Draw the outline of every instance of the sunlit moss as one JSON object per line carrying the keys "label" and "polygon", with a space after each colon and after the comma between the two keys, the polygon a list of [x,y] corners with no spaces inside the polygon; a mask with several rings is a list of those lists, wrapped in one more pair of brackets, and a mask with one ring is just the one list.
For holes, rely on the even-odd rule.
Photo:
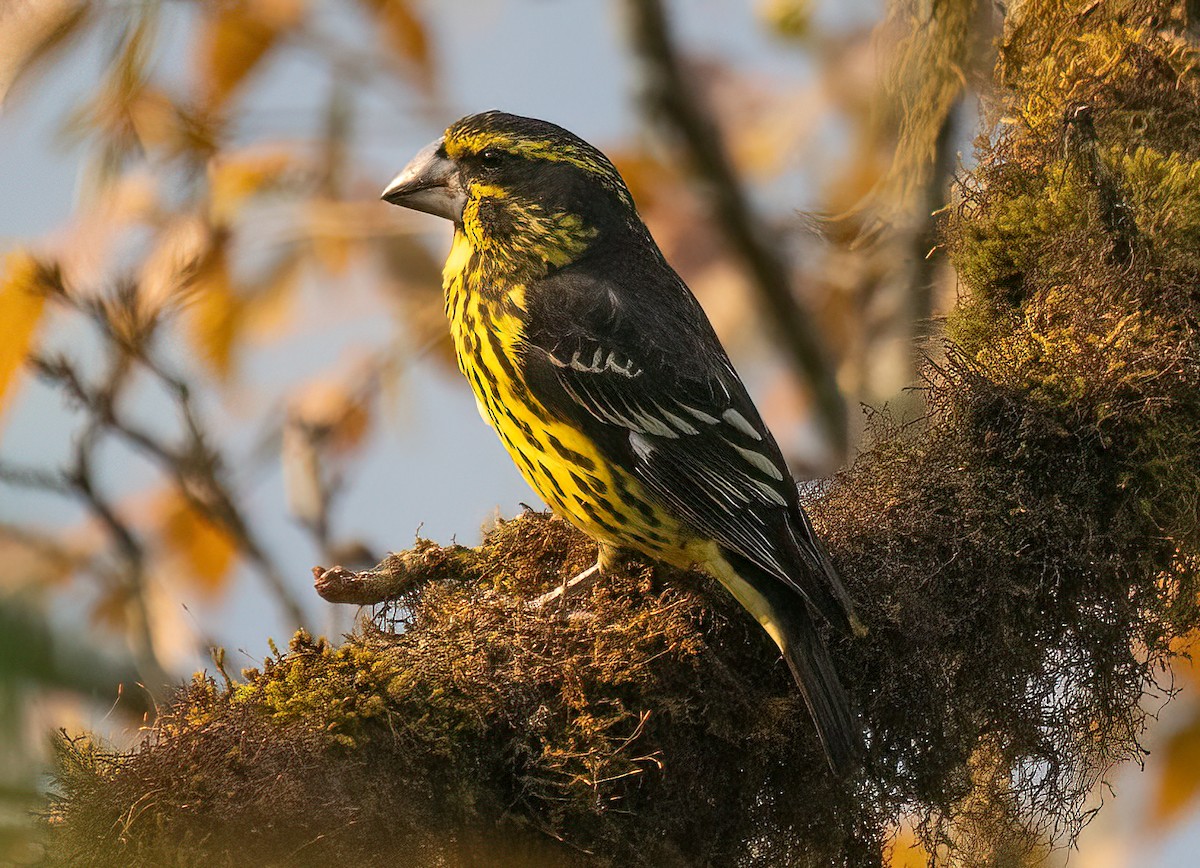
{"label": "sunlit moss", "polygon": [[1116,165],[1125,181],[1129,204],[1134,213],[1138,229],[1145,238],[1157,261],[1168,273],[1163,276],[1168,280],[1181,276],[1195,275],[1200,248],[1200,158],[1188,159],[1178,153],[1165,154],[1151,147],[1140,146],[1128,154],[1113,148],[1109,159]]}
{"label": "sunlit moss", "polygon": [[[756,827],[777,830],[768,851],[785,860],[808,844],[804,829],[820,814],[827,847],[836,853],[864,822],[849,812],[847,798],[827,776],[800,700],[761,630],[738,610],[714,610],[711,581],[674,574],[656,577],[643,566],[598,588],[584,613],[534,612],[504,587],[528,583],[535,592],[561,581],[562,569],[595,556],[594,547],[564,523],[530,515],[498,526],[474,555],[481,562],[507,565],[500,591],[489,576],[448,577],[420,588],[402,610],[380,610],[379,624],[403,624],[402,633],[368,623],[337,647],[298,633],[287,650],[226,688],[203,676],[192,683],[143,749],[124,759],[108,756],[103,770],[86,758],[62,767],[67,792],[56,850],[68,861],[97,839],[112,848],[112,864],[140,860],[164,865],[203,854],[207,864],[243,864],[246,858],[270,860],[299,833],[331,837],[311,850],[316,863],[359,861],[403,847],[418,865],[462,857],[463,840],[488,839],[484,854],[535,847],[541,854],[536,864],[575,864],[581,848],[607,854],[602,863],[667,865],[738,861]],[[113,836],[111,811],[143,790],[159,793],[122,836]],[[330,831],[347,816],[370,817],[368,825],[346,840]],[[818,801],[773,800],[785,779]],[[178,842],[208,835],[194,852]],[[83,782],[100,778],[104,786],[83,791]]]}

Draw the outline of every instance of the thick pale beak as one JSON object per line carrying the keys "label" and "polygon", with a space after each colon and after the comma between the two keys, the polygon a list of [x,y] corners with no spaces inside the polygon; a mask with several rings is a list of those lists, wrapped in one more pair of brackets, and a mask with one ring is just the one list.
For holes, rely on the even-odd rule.
{"label": "thick pale beak", "polygon": [[461,222],[466,199],[455,163],[445,156],[440,138],[422,149],[388,185],[380,197],[386,202],[442,217],[455,222]]}

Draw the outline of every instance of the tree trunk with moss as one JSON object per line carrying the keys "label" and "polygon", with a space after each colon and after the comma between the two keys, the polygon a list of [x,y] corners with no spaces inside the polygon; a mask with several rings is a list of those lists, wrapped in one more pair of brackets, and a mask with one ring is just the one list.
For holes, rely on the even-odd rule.
{"label": "tree trunk with moss", "polygon": [[943,233],[966,294],[947,324],[947,352],[923,371],[927,415],[907,425],[877,414],[870,448],[808,504],[871,634],[832,646],[843,680],[856,696],[869,748],[853,781],[831,779],[798,695],[767,636],[707,578],[644,566],[602,583],[576,608],[531,610],[525,603],[591,561],[595,549],[561,522],[532,514],[499,525],[479,549],[420,547],[368,574],[321,573],[320,586],[332,599],[384,603],[339,647],[304,636],[242,681],[198,677],[131,756],[111,756],[82,741],[64,742],[47,859],[51,864],[244,865],[879,865],[897,819],[911,816],[939,865],[1018,865],[1048,845],[1068,843],[1087,819],[1087,796],[1113,764],[1134,756],[1173,640],[1197,627],[1200,448],[1200,56],[1186,2],[1024,0],[1008,10],[987,128]]}

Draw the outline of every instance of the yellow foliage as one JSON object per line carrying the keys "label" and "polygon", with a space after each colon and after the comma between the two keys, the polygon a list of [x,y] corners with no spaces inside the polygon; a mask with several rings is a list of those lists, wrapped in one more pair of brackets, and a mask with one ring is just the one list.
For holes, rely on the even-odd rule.
{"label": "yellow foliage", "polygon": [[1193,804],[1200,791],[1200,709],[1193,713],[1193,719],[1182,729],[1175,733],[1167,743],[1164,752],[1163,771],[1154,796],[1153,821],[1158,826],[1167,825],[1180,818],[1181,813]]}
{"label": "yellow foliage", "polygon": [[304,11],[303,0],[228,0],[228,2],[205,4],[205,13],[195,44],[195,63],[202,103],[212,109],[219,109],[229,98],[275,44],[283,31],[299,21]]}
{"label": "yellow foliage", "polygon": [[226,224],[231,222],[245,200],[279,183],[294,163],[292,155],[280,148],[239,154],[235,156],[218,158],[210,162],[208,172],[210,187],[210,216],[215,223]]}
{"label": "yellow foliage", "polygon": [[178,110],[167,93],[156,88],[142,87],[127,107],[128,121],[141,146],[147,150],[161,149],[172,152],[182,150],[186,147],[187,141]]}
{"label": "yellow foliage", "polygon": [[316,261],[332,276],[339,276],[345,273],[351,262],[351,254],[354,248],[354,240],[346,235],[344,230],[345,224],[337,220],[346,210],[339,207],[338,203],[323,199],[315,199],[306,204],[306,213],[308,233],[312,252]]}
{"label": "yellow foliage", "polygon": [[292,251],[281,258],[257,285],[255,295],[247,300],[244,312],[244,324],[248,337],[268,337],[277,336],[285,332],[292,314],[296,288],[304,271],[305,259]]}
{"label": "yellow foliage", "polygon": [[0,588],[6,593],[29,589],[45,590],[53,586],[62,586],[73,573],[79,552],[57,545],[57,541],[44,540],[35,537],[5,536],[0,534],[0,561],[6,565],[0,577]]}
{"label": "yellow foliage", "polygon": [[188,330],[190,340],[198,355],[219,379],[228,380],[233,368],[234,354],[243,321],[244,302],[233,290],[226,251],[219,245],[199,271],[192,285],[194,291],[188,311]]}
{"label": "yellow foliage", "polygon": [[190,501],[177,491],[173,489],[161,495],[157,510],[162,522],[161,537],[169,553],[177,556],[184,565],[195,586],[211,595],[221,590],[236,560],[237,546],[228,533],[199,511]]}
{"label": "yellow foliage", "polygon": [[911,830],[906,828],[897,835],[891,846],[887,861],[888,868],[925,868],[929,863],[929,853]]}
{"label": "yellow foliage", "polygon": [[4,101],[13,84],[30,68],[61,48],[88,23],[91,4],[82,0],[40,0],[35,3],[14,3],[0,4],[0,105]]}
{"label": "yellow foliage", "polygon": [[93,623],[116,631],[125,631],[130,621],[131,590],[127,585],[110,583],[102,588],[101,592],[90,608],[90,616]]}
{"label": "yellow foliage", "polygon": [[211,253],[214,239],[211,229],[203,220],[191,215],[184,215],[173,220],[164,227],[154,248],[144,261],[139,272],[139,304],[144,315],[155,315],[170,305],[201,271]]}
{"label": "yellow foliage", "polygon": [[370,415],[362,395],[354,394],[343,385],[329,381],[319,380],[308,384],[292,403],[290,417],[318,436],[333,452],[342,453],[350,451],[359,446],[369,429]]}
{"label": "yellow foliage", "polygon": [[25,251],[17,251],[9,254],[5,261],[3,271],[0,275],[0,324],[4,337],[0,344],[0,413],[11,396],[16,380],[33,343],[37,326],[43,313],[45,294],[38,290],[39,263]]}

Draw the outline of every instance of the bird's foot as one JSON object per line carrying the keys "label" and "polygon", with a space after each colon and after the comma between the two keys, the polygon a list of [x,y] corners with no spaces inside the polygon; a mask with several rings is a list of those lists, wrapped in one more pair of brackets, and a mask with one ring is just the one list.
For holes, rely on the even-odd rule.
{"label": "bird's foot", "polygon": [[543,609],[549,604],[557,600],[564,606],[569,598],[577,597],[589,590],[603,577],[627,568],[629,559],[634,554],[629,550],[604,542],[598,544],[598,556],[595,564],[572,578],[563,582],[561,586],[530,601],[529,607],[535,609]]}
{"label": "bird's foot", "polygon": [[543,609],[557,599],[564,605],[568,598],[582,593],[590,589],[602,576],[601,564],[598,562],[569,580],[564,581],[562,585],[532,600],[529,605],[535,609]]}

